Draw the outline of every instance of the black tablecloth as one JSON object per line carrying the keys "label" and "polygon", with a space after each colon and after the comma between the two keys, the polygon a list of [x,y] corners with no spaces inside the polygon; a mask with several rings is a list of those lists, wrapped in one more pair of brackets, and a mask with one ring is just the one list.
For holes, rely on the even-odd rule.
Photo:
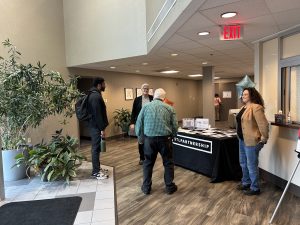
{"label": "black tablecloth", "polygon": [[174,158],[174,164],[200,173],[208,176],[212,178],[211,182],[220,182],[226,180],[239,180],[241,177],[241,169],[239,163],[239,151],[238,140],[236,136],[232,137],[216,138],[209,136],[200,135],[196,134],[191,134],[183,133],[179,132],[173,140]]}

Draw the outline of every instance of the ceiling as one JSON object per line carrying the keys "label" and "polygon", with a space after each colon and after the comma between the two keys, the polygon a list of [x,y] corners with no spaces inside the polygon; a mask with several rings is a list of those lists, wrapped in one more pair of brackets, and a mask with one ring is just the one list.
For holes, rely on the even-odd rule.
{"label": "ceiling", "polygon": [[[300,0],[206,0],[196,12],[186,21],[176,21],[176,23],[184,23],[166,42],[162,44],[160,48],[150,52],[148,55],[110,61],[96,63],[80,66],[86,68],[149,75],[193,79],[200,79],[198,78],[190,78],[186,75],[195,74],[202,74],[202,66],[214,66],[215,70],[215,76],[223,78],[232,78],[244,76],[246,74],[253,75],[254,65],[254,49],[253,41],[257,40],[300,24]],[[231,24],[244,24],[244,32],[243,39],[238,41],[223,41],[219,40],[220,25],[228,25]],[[239,14],[232,19],[223,19],[220,15],[225,12],[231,12],[233,11]],[[181,71],[176,74],[164,75],[156,71],[165,69],[176,70]],[[209,31],[211,35],[205,36],[199,36],[197,32]],[[171,56],[172,52],[178,54],[177,56]],[[111,66],[117,67],[111,70]],[[207,61],[206,65],[201,64]]]}

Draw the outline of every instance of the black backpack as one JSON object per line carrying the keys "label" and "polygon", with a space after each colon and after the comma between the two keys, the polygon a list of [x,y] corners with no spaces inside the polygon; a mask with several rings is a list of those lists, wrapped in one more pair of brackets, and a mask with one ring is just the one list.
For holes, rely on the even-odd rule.
{"label": "black backpack", "polygon": [[88,110],[88,99],[90,94],[97,91],[89,91],[89,93],[83,96],[77,101],[75,105],[75,109],[76,115],[79,121],[89,121],[89,120],[91,117]]}

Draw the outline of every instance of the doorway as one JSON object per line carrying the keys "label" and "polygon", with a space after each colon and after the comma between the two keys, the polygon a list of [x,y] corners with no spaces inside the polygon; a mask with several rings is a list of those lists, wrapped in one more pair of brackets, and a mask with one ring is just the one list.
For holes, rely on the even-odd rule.
{"label": "doorway", "polygon": [[[215,93],[219,95],[221,99],[220,114],[220,121],[228,121],[228,116],[230,108],[231,109],[236,109],[237,107],[237,95],[236,86],[234,82],[229,82],[231,83],[215,83]],[[224,91],[226,94],[223,95]]]}
{"label": "doorway", "polygon": [[[87,94],[89,89],[92,87],[93,83],[93,78],[79,78],[78,80],[77,87],[80,92]],[[81,144],[83,140],[91,140],[91,139],[88,127],[88,123],[83,121],[79,121],[79,132],[80,142]]]}

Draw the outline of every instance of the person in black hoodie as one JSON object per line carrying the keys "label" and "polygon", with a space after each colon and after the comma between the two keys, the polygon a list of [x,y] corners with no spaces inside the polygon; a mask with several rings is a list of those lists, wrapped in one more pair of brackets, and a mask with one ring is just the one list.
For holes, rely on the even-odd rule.
{"label": "person in black hoodie", "polygon": [[109,125],[108,121],[105,102],[104,101],[101,92],[105,92],[105,81],[102,77],[98,77],[93,80],[93,87],[89,91],[90,94],[88,100],[88,110],[91,117],[89,121],[89,127],[91,136],[92,146],[91,150],[92,158],[92,164],[93,168],[91,177],[99,179],[105,179],[109,177],[105,172],[107,171],[102,170],[100,166],[100,154],[101,138],[105,138],[105,128]]}
{"label": "person in black hoodie", "polygon": [[[141,86],[142,94],[141,96],[135,98],[132,109],[131,120],[130,124],[131,129],[133,129],[139,114],[143,106],[147,103],[152,101],[153,100],[153,96],[151,95],[149,95],[149,84],[146,83]],[[144,147],[143,140],[138,140],[138,146],[140,158],[139,164],[142,165],[145,158],[144,157]]]}

